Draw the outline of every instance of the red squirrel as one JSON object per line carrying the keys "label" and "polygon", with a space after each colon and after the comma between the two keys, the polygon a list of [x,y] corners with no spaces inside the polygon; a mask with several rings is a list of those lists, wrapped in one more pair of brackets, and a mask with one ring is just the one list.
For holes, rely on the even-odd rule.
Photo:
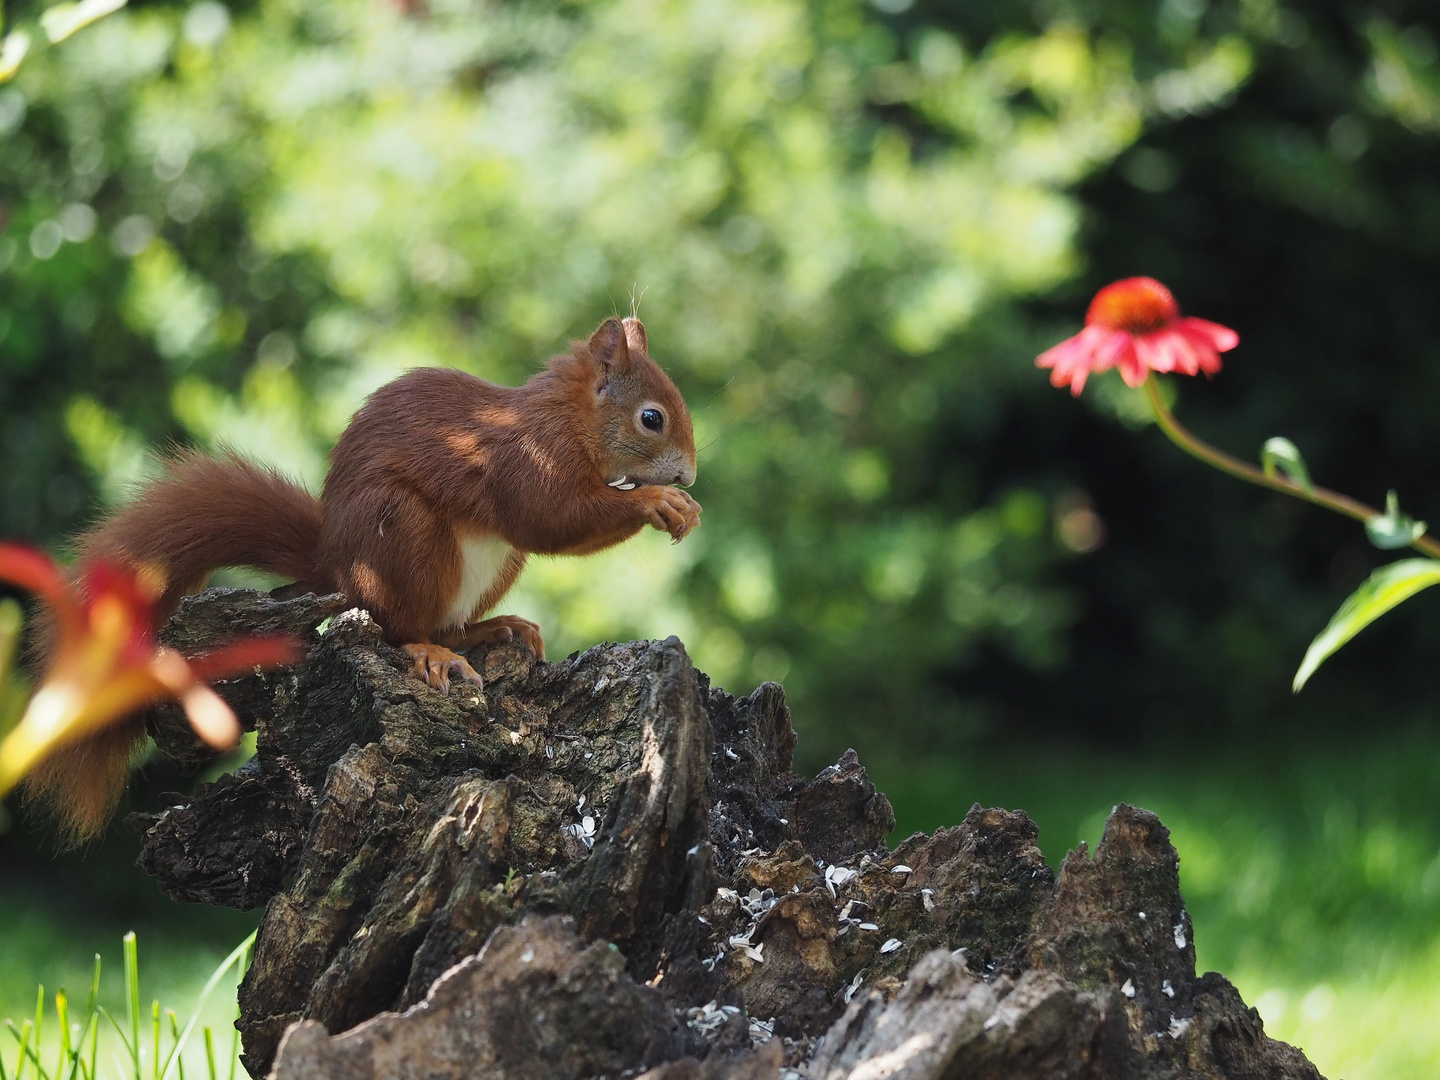
{"label": "red squirrel", "polygon": [[[252,566],[296,581],[301,590],[342,593],[374,616],[386,640],[410,654],[414,674],[444,693],[453,674],[479,685],[480,676],[453,648],[521,638],[543,659],[540,627],[510,614],[482,619],[513,586],[530,553],[584,555],[617,544],[651,524],[679,541],[698,525],[701,507],[685,490],[697,476],[692,421],[678,389],[649,356],[645,331],[638,319],[611,319],[518,388],[494,385],[456,369],[414,369],[377,390],[355,414],[330,455],[330,468],[319,499],[277,473],[232,454],[218,460],[194,452],[180,457],[129,504],[78,540],[81,561],[104,558],[160,570],[167,585],[158,605],[161,620],[220,566]],[[123,793],[132,752],[145,729],[137,716],[50,755],[27,781],[31,791],[52,805],[68,841],[85,842],[102,832]]]}

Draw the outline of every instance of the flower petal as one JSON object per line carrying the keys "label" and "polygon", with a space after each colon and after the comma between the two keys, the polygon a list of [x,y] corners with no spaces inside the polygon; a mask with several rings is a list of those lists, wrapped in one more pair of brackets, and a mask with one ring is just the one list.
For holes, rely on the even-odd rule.
{"label": "flower petal", "polygon": [[1137,339],[1127,337],[1126,347],[1116,359],[1116,364],[1126,385],[1133,388],[1143,385],[1148,374],[1148,369],[1141,361],[1137,351]]}
{"label": "flower petal", "polygon": [[1239,336],[1235,331],[1225,326],[1196,317],[1186,317],[1179,320],[1176,327],[1194,342],[1205,341],[1210,347],[1219,352],[1229,351],[1239,344]]}
{"label": "flower petal", "polygon": [[1098,372],[1124,364],[1127,358],[1133,355],[1133,336],[1123,331],[1107,330],[1104,333],[1104,340],[1096,350],[1095,359],[1091,370]]}
{"label": "flower petal", "polygon": [[0,542],[0,579],[8,581],[53,602],[56,598],[68,596],[66,584],[56,563],[42,552],[33,548]]}
{"label": "flower petal", "polygon": [[1088,328],[1040,354],[1036,361],[1037,367],[1052,368],[1051,383],[1057,387],[1071,385],[1073,394],[1078,396],[1093,365],[1096,346],[1106,338],[1108,332],[1101,328]]}
{"label": "flower petal", "polygon": [[1214,343],[1214,337],[1207,331],[1182,326],[1177,329],[1177,333],[1183,336],[1197,356],[1197,369],[1212,375],[1222,369],[1221,358]]}
{"label": "flower petal", "polygon": [[1079,333],[1040,354],[1036,361],[1037,367],[1046,368],[1069,369],[1089,362],[1097,346],[1107,338],[1110,332],[1102,327],[1087,327]]}
{"label": "flower petal", "polygon": [[223,750],[233,748],[238,742],[243,730],[233,711],[211,688],[201,683],[197,683],[179,696],[192,727],[200,737],[213,748]]}
{"label": "flower petal", "polygon": [[198,735],[213,747],[224,749],[233,746],[239,737],[240,726],[229,706],[209,687],[197,680],[194,671],[179,653],[167,648],[160,648],[154,655],[147,669],[164,687],[169,693],[180,701],[192,726]]}
{"label": "flower petal", "polygon": [[1067,374],[1057,368],[1051,375],[1051,384],[1059,388],[1069,384],[1072,391],[1072,396],[1077,397],[1081,394],[1088,377],[1089,371],[1086,367],[1081,366],[1073,369]]}
{"label": "flower petal", "polygon": [[[148,669],[183,706],[193,729],[211,746],[218,749],[229,749],[238,742],[242,729],[231,708],[210,687],[199,681],[195,669],[178,653],[166,647],[156,651]],[[211,658],[227,653],[246,659],[266,655],[263,649],[246,649],[251,644],[269,646],[268,656],[292,655],[288,649],[282,654],[275,647],[276,640],[289,644],[282,639],[272,638],[240,643],[211,654]],[[234,671],[234,666],[215,665],[223,670]]]}
{"label": "flower petal", "polygon": [[1099,325],[1088,326],[1078,334],[1041,354],[1037,359],[1037,366],[1052,368],[1051,384],[1058,387],[1069,385],[1074,395],[1078,396],[1091,373],[1103,371],[1115,365],[1117,358],[1126,352],[1130,344],[1130,334]]}
{"label": "flower petal", "polygon": [[7,794],[42,755],[67,733],[79,708],[77,688],[69,685],[54,685],[46,684],[33,696],[20,722],[0,743],[0,796]]}
{"label": "flower petal", "polygon": [[54,750],[77,741],[106,725],[165,695],[166,689],[146,669],[133,669],[120,672],[96,685],[61,677],[47,681],[32,698],[22,719],[0,744],[0,796],[8,791],[39,760]]}
{"label": "flower petal", "polygon": [[54,613],[64,634],[79,630],[81,625],[80,609],[58,565],[40,550],[24,546],[0,543],[0,580],[5,580],[41,597]]}
{"label": "flower petal", "polygon": [[271,668],[296,663],[304,654],[303,644],[298,638],[287,636],[244,639],[234,642],[188,661],[190,672],[195,679],[207,682],[240,673],[247,673],[256,667]]}
{"label": "flower petal", "polygon": [[1169,347],[1168,332],[1162,331],[1135,338],[1135,350],[1140,370],[1151,370],[1159,372],[1170,372],[1176,367],[1173,349]]}
{"label": "flower petal", "polygon": [[1196,348],[1194,343],[1178,330],[1168,329],[1153,335],[1155,350],[1163,354],[1168,365],[1168,369],[1156,367],[1155,370],[1168,370],[1192,376],[1199,372],[1202,361],[1202,350]]}
{"label": "flower petal", "polygon": [[85,595],[91,607],[105,599],[124,606],[135,629],[133,649],[140,657],[148,652],[156,625],[155,601],[164,592],[164,575],[158,568],[151,566],[127,567],[106,558],[85,564],[82,571]]}
{"label": "flower petal", "polygon": [[1206,352],[1218,356],[1209,350],[1198,348],[1182,337],[1177,337],[1174,347],[1176,360],[1176,370],[1192,376],[1199,374],[1206,364]]}

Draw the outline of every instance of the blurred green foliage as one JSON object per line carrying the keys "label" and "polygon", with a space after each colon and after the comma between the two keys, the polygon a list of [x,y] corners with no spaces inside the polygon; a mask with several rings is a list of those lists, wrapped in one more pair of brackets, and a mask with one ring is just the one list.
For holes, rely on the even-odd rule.
{"label": "blurred green foliage", "polygon": [[563,650],[608,635],[681,630],[702,665],[728,686],[785,676],[800,709],[816,716],[839,705],[864,722],[955,711],[936,673],[993,639],[1029,666],[1056,664],[1077,603],[1054,579],[1048,493],[1019,476],[989,491],[974,456],[944,446],[957,427],[982,433],[1044,339],[1006,304],[1053,287],[1075,271],[1079,206],[1066,190],[1129,146],[1168,94],[1193,111],[1221,103],[1249,73],[1251,47],[1232,32],[1200,38],[1143,76],[1124,41],[1059,17],[1037,32],[971,42],[939,23],[908,32],[853,2],[515,4],[446,2],[419,11],[341,0],[266,3],[233,12],[210,0],[185,8],[155,5],[124,11],[26,66],[0,111],[10,118],[0,188],[8,194],[3,319],[8,434],[4,531],[50,538],[88,510],[91,485],[110,501],[148,467],[144,448],[173,439],[234,445],[319,485],[324,453],[367,392],[409,365],[444,362],[512,382],[606,315],[643,300],[652,342],[695,406],[707,527],[672,556],[652,541],[585,566],[537,566],[518,605],[541,616]]}
{"label": "blurred green foliage", "polygon": [[[1190,309],[1239,327],[1244,344],[1214,388],[1184,388],[1217,413],[1218,440],[1244,452],[1282,430],[1299,439],[1321,482],[1419,476],[1435,441],[1416,415],[1395,454],[1363,427],[1401,391],[1411,411],[1440,333],[1405,292],[1436,244],[1436,196],[1421,168],[1434,153],[1434,41],[1403,9],[1283,8],[1266,0],[866,6],[852,1],[369,4],[350,0],[138,4],[31,59],[0,95],[0,418],[0,532],[54,542],[153,466],[148,450],[179,442],[233,445],[319,485],[326,451],[365,394],[407,366],[441,362],[514,383],[607,315],[636,305],[696,412],[706,528],[673,552],[654,536],[589,562],[537,562],[511,605],[543,622],[560,652],[606,637],[678,632],[717,680],[736,689],[784,677],[804,727],[862,745],[876,730],[952,745],[1034,726],[1093,738],[1186,733],[1286,710],[1284,676],[1336,600],[1373,562],[1361,539],[1306,521],[1301,553],[1275,548],[1298,531],[1295,513],[1221,486],[1116,423],[1139,416],[1126,390],[1102,379],[1078,409],[1029,367],[1035,353],[1072,328],[1092,286],[1137,270],[1164,277]],[[1347,322],[1381,335],[1359,350],[1400,378],[1357,383]],[[1358,287],[1399,318],[1336,300]],[[1352,676],[1338,701],[1369,700],[1370,683]],[[1434,695],[1408,685],[1410,714]],[[1401,489],[1424,517],[1419,481]]]}

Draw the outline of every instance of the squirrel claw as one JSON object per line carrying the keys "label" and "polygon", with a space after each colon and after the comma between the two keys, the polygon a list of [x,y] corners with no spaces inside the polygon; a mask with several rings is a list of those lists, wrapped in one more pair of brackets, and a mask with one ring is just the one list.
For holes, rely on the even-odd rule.
{"label": "squirrel claw", "polygon": [[478,689],[483,689],[483,679],[465,659],[448,648],[426,643],[402,645],[402,650],[412,657],[413,663],[411,673],[442,693],[448,693],[451,673],[472,684]]}
{"label": "squirrel claw", "polygon": [[673,543],[677,543],[700,524],[701,505],[682,489],[673,487],[655,488],[656,493],[645,515],[652,526],[671,535]]}
{"label": "squirrel claw", "polygon": [[518,638],[526,644],[540,661],[545,657],[544,642],[540,627],[532,621],[514,615],[502,615],[467,625],[462,632],[462,638],[465,645],[509,642]]}

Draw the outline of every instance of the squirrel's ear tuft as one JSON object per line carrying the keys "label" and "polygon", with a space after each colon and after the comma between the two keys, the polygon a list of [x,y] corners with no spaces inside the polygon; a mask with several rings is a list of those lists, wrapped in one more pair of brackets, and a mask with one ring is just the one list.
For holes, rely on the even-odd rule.
{"label": "squirrel's ear tuft", "polygon": [[645,330],[643,325],[637,317],[624,318],[622,322],[629,352],[648,355],[648,344]]}
{"label": "squirrel's ear tuft", "polygon": [[628,366],[630,361],[626,330],[620,320],[612,317],[601,324],[589,339],[588,348],[591,357],[595,363],[607,369],[622,370]]}

